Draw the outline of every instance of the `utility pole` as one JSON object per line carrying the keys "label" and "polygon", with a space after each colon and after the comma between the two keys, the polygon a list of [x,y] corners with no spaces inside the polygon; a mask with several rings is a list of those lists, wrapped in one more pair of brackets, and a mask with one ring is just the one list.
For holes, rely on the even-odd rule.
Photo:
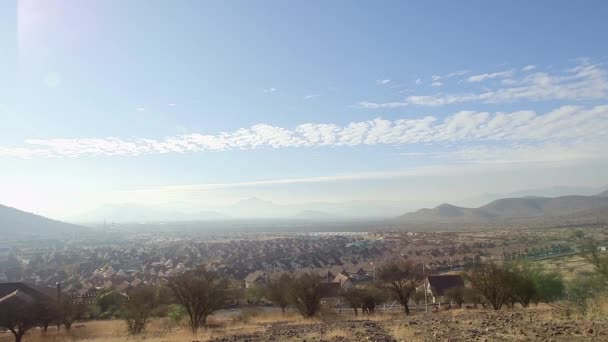
{"label": "utility pole", "polygon": [[373,267],[373,278],[374,282],[377,280],[376,277],[377,279],[376,274],[376,267],[374,262],[371,262],[371,266]]}
{"label": "utility pole", "polygon": [[424,286],[425,304],[425,312],[428,313],[428,295],[427,282],[427,278],[425,275],[425,266],[423,261],[422,266],[422,271],[424,282]]}
{"label": "utility pole", "polygon": [[[57,287],[57,299],[58,305],[61,311],[61,305],[60,307],[61,301],[61,282],[58,282],[56,283]],[[60,320],[59,322],[58,320],[57,325],[58,333],[60,330]]]}

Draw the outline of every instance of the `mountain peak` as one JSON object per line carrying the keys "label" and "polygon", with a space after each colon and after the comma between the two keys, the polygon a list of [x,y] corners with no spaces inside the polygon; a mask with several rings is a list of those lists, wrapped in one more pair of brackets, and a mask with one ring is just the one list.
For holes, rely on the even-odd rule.
{"label": "mountain peak", "polygon": [[401,216],[402,220],[413,222],[435,222],[452,223],[456,222],[479,223],[494,223],[526,219],[557,218],[566,216],[585,218],[587,212],[600,213],[608,211],[608,192],[603,192],[595,196],[585,196],[575,195],[555,197],[526,197],[497,199],[487,204],[477,208],[464,208],[444,203],[433,209],[424,209]]}

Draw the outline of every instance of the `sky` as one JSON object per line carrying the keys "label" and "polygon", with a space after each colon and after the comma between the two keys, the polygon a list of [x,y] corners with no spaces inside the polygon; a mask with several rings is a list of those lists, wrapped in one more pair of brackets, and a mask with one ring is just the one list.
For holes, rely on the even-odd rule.
{"label": "sky", "polygon": [[608,44],[607,1],[506,1],[489,3],[485,1],[305,1],[227,1],[9,0],[0,3],[0,203],[60,219],[74,218],[105,206],[134,206],[190,212],[220,210],[252,196],[283,205],[361,201],[391,203],[408,210],[447,202],[459,204],[486,193],[501,193],[555,186],[598,187],[608,185],[605,169],[608,162]]}

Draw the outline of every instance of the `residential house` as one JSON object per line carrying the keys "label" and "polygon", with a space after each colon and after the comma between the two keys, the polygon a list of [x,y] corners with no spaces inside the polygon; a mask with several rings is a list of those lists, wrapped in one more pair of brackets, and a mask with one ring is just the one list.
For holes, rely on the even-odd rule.
{"label": "residential house", "polygon": [[37,301],[55,301],[60,298],[61,294],[57,292],[57,288],[39,286],[20,282],[13,282],[11,283],[0,283],[0,310],[3,310],[3,306],[12,303],[17,303]]}
{"label": "residential house", "polygon": [[252,272],[246,276],[244,280],[245,282],[245,288],[250,288],[258,284],[260,284],[264,282],[266,278],[266,273],[260,270],[255,270],[257,271]]}
{"label": "residential house", "polygon": [[350,289],[354,286],[353,282],[350,277],[347,276],[343,274],[338,274],[338,275],[334,277],[332,282],[334,283],[338,283],[339,284],[341,289],[346,290]]}

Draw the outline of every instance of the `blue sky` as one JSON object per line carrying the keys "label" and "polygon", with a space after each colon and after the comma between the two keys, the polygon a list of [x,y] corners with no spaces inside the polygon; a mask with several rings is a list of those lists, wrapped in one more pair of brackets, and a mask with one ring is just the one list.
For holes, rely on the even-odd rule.
{"label": "blue sky", "polygon": [[501,3],[438,1],[325,2],[245,1],[3,1],[0,5],[0,111],[3,126],[0,138],[0,202],[64,219],[106,204],[131,203],[189,211],[214,208],[254,196],[282,203],[318,201],[391,200],[408,208],[460,200],[486,192],[505,192],[552,185],[601,186],[608,183],[601,170],[607,165],[602,152],[607,143],[608,111],[607,36],[608,3],[595,0],[579,4],[568,1],[506,1]]}

